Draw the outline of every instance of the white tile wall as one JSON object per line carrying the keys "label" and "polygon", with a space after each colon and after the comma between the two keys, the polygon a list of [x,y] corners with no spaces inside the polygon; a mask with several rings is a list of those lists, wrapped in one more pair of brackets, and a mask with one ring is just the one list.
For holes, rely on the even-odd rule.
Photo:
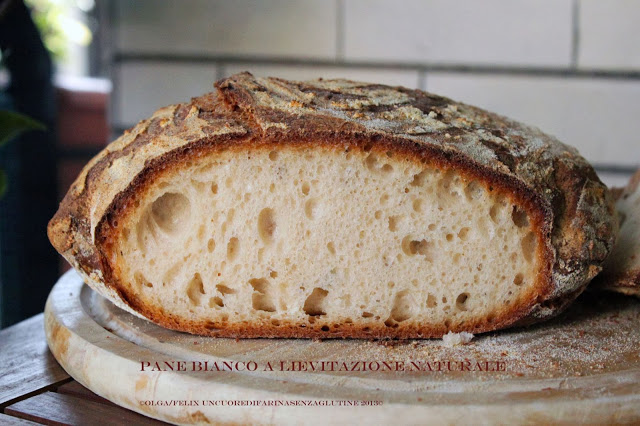
{"label": "white tile wall", "polygon": [[571,62],[571,0],[454,0],[345,0],[345,55],[347,59],[411,62],[434,62],[476,64],[541,65],[566,66]]}
{"label": "white tile wall", "polygon": [[224,71],[227,76],[238,72],[249,71],[258,76],[273,76],[295,80],[307,80],[319,78],[344,78],[359,81],[379,83],[393,85],[399,85],[411,88],[418,88],[419,84],[419,71],[384,69],[356,68],[350,68],[334,66],[308,66],[262,65],[250,64],[232,64],[224,66]]}
{"label": "white tile wall", "polygon": [[[640,165],[640,82],[640,78],[628,71],[640,72],[640,0],[261,0],[134,0],[113,0],[113,54],[130,54],[114,64],[114,90],[113,125],[129,126],[161,106],[185,100],[208,91],[219,76],[247,70],[259,75],[303,80],[321,77],[340,77],[416,88],[426,83],[429,90],[491,109],[537,126],[580,149],[586,157],[596,163],[632,167]],[[586,69],[627,73],[625,78],[597,77],[581,72]],[[165,62],[143,62],[130,58],[138,54],[157,54],[167,57]],[[567,77],[549,77],[538,71],[547,68],[566,70]],[[526,73],[504,73],[510,66]],[[184,55],[180,62],[170,62],[175,55]],[[185,56],[205,57],[185,62]],[[483,66],[483,73],[473,72],[475,66]],[[577,51],[577,72],[572,56]]]}
{"label": "white tile wall", "polygon": [[636,0],[580,0],[580,37],[578,61],[579,66],[587,68],[632,69],[640,70],[640,2]]}
{"label": "white tile wall", "polygon": [[303,57],[308,58],[334,58],[336,53],[336,1],[312,0],[236,0],[232,1],[218,0],[135,0],[118,0],[115,5],[115,37],[116,49],[122,52],[142,52],[196,54],[205,54]]}
{"label": "white tile wall", "polygon": [[142,119],[147,118],[157,109],[170,104],[187,101],[192,97],[214,90],[213,84],[216,80],[218,72],[216,65],[206,65],[155,63],[125,63],[117,66],[115,70],[116,84],[113,98],[116,103],[114,109],[113,124],[118,127],[128,127]]}
{"label": "white tile wall", "polygon": [[427,75],[427,90],[486,108],[536,126],[565,142],[577,147],[586,158],[595,163],[640,166],[640,86],[640,81],[625,81],[605,79],[534,77],[435,73]]}

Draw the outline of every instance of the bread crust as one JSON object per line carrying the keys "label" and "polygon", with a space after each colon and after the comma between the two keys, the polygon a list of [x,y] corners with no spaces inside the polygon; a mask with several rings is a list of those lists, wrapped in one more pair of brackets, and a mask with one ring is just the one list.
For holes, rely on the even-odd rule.
{"label": "bread crust", "polygon": [[[625,231],[624,220],[621,220],[621,232],[616,245],[612,251],[612,255],[605,264],[602,273],[597,278],[595,287],[628,295],[640,297],[640,261],[640,255],[636,242],[634,250],[634,241],[628,239],[633,239],[636,235]],[[629,206],[625,202],[628,198],[637,194],[640,189],[640,169],[631,178],[626,187],[622,188],[615,188],[611,191],[615,200],[618,213],[629,220],[632,216],[638,217],[640,213],[640,204]]]}
{"label": "bread crust", "polygon": [[267,320],[252,325],[234,326],[206,323],[186,323],[157,307],[145,306],[119,281],[111,250],[118,231],[118,223],[133,207],[134,201],[159,174],[175,172],[185,162],[223,150],[272,149],[280,147],[311,147],[315,149],[392,151],[407,159],[442,169],[452,168],[470,179],[478,179],[496,190],[515,198],[532,219],[539,241],[537,257],[543,266],[527,302],[454,331],[481,332],[536,322],[556,315],[578,296],[600,269],[614,243],[618,227],[611,194],[599,180],[591,166],[573,149],[535,129],[477,108],[417,90],[336,80],[301,82],[256,78],[247,72],[216,82],[217,91],[178,105],[163,108],[115,141],[88,164],[74,183],[49,225],[48,232],[52,244],[79,271],[90,285],[124,309],[169,328],[200,334],[233,337],[344,337],[386,338],[437,337],[449,331],[445,326],[430,327],[401,324],[396,328],[358,324],[333,324],[316,321],[313,325],[283,324],[274,327]]}

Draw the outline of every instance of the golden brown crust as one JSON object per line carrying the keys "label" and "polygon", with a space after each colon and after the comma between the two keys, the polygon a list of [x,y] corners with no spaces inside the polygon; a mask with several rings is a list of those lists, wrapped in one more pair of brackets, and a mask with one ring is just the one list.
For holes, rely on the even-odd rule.
{"label": "golden brown crust", "polygon": [[454,168],[465,176],[479,179],[516,198],[527,210],[537,229],[540,245],[538,255],[544,266],[527,302],[466,327],[466,331],[479,332],[538,321],[555,315],[567,306],[599,271],[614,242],[617,226],[610,194],[590,166],[576,151],[539,131],[485,111],[420,91],[336,80],[300,83],[276,79],[257,79],[246,72],[216,83],[219,92],[193,99],[190,103],[164,108],[112,144],[86,167],[65,198],[49,227],[51,243],[77,268],[81,270],[89,282],[124,308],[167,327],[202,334],[237,337],[435,337],[447,332],[444,326],[430,328],[401,324],[396,328],[364,329],[356,324],[338,326],[320,323],[304,327],[295,324],[276,326],[269,325],[216,329],[220,324],[187,324],[156,307],[144,306],[118,282],[110,260],[111,242],[117,232],[117,221],[126,213],[134,196],[141,193],[155,175],[176,169],[191,158],[224,149],[258,148],[262,146],[324,146],[334,149],[391,150],[413,160],[444,169]]}

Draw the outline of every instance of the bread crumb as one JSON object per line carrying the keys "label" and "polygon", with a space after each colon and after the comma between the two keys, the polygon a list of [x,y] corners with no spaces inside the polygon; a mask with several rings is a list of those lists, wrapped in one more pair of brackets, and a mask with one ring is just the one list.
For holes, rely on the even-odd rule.
{"label": "bread crumb", "polygon": [[474,335],[468,332],[454,333],[450,331],[442,337],[443,343],[445,347],[451,347],[467,344],[473,339]]}

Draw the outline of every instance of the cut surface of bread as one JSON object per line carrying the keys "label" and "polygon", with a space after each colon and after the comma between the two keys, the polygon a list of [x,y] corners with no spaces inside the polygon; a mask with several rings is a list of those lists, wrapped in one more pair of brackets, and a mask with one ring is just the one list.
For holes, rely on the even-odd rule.
{"label": "cut surface of bread", "polygon": [[632,177],[626,187],[615,191],[616,203],[616,209],[620,217],[620,230],[617,242],[605,264],[602,274],[598,276],[598,285],[606,289],[629,295],[634,295],[640,297],[640,169]]}
{"label": "cut surface of bread", "polygon": [[158,307],[214,329],[222,322],[231,326],[252,323],[263,332],[288,324],[317,325],[345,331],[352,327],[386,329],[404,324],[418,330],[422,324],[439,325],[440,329],[477,327],[480,319],[490,324],[515,307],[525,305],[545,287],[537,275],[544,266],[534,227],[517,199],[474,179],[465,178],[453,170],[443,170],[387,152],[286,147],[276,151],[266,147],[215,153],[157,179],[132,213],[119,219],[117,242],[111,249],[121,279],[144,306]]}
{"label": "cut surface of bread", "polygon": [[88,164],[67,195],[48,229],[53,244],[83,275],[88,284],[126,310],[169,328],[205,335],[237,337],[341,337],[396,338],[440,337],[450,331],[478,333],[543,320],[563,310],[598,272],[612,245],[617,227],[609,192],[578,153],[543,133],[482,110],[419,91],[340,80],[298,83],[277,79],[258,79],[245,72],[217,83],[218,91],[179,105],[164,108],[129,131]]}

